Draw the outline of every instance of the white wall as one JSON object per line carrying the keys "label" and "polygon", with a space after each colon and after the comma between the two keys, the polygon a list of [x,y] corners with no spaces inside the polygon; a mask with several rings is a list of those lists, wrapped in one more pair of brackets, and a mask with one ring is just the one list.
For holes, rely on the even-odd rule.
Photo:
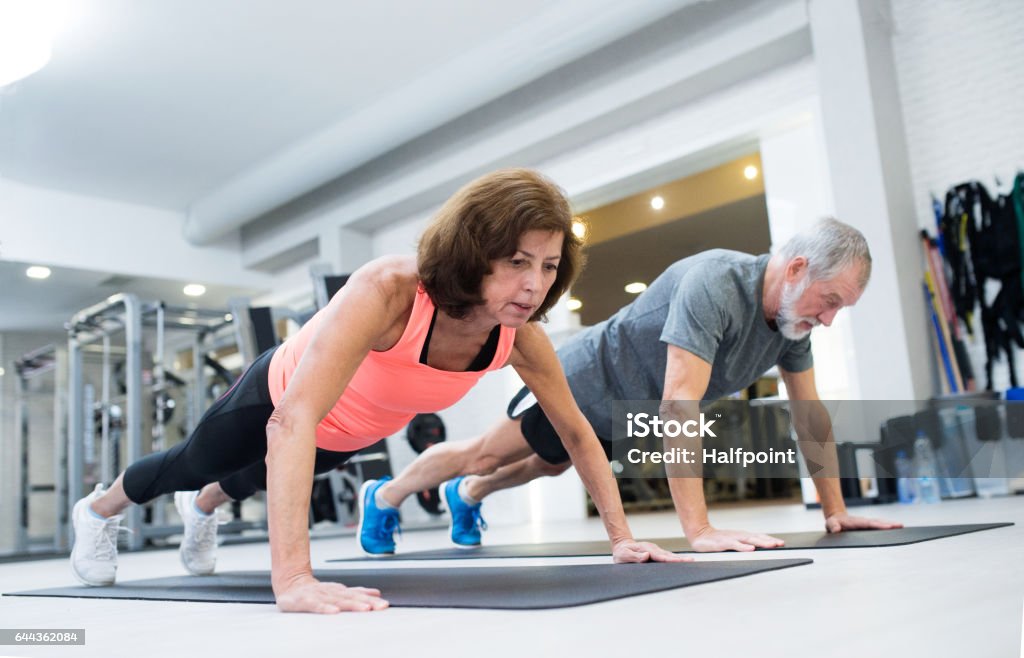
{"label": "white wall", "polygon": [[854,338],[863,390],[871,388],[878,397],[886,399],[919,399],[931,393],[928,346],[922,340],[928,330],[920,309],[922,273],[919,242],[911,215],[913,204],[895,68],[887,25],[877,17],[887,0],[809,0],[808,5],[817,83],[822,110],[821,118],[836,213],[862,232],[872,249],[872,287],[849,312],[858,326]]}
{"label": "white wall", "polygon": [[1021,75],[1024,49],[1021,26],[1024,21],[1024,4],[1016,0],[974,0],[970,2],[893,0],[893,44],[902,97],[919,225],[933,230],[934,222],[928,193],[942,194],[950,185],[974,178],[994,188],[994,175],[1000,175],[1005,182],[1024,166],[1024,88]]}
{"label": "white wall", "polygon": [[[773,253],[794,235],[823,217],[834,215],[830,182],[820,124],[820,109],[816,98],[809,101],[804,121],[764,134],[759,141]],[[860,399],[861,393],[852,338],[854,324],[849,311],[840,311],[831,327],[820,327],[812,333],[812,349],[815,365],[815,373],[819,394],[824,399]]]}
{"label": "white wall", "polygon": [[[942,196],[951,185],[977,178],[995,193],[994,177],[998,175],[1007,186],[1016,172],[1024,167],[1024,85],[1021,73],[1024,51],[1021,27],[1024,22],[1024,4],[1018,0],[972,0],[968,2],[904,0],[893,0],[894,33],[892,39],[900,88],[912,176],[917,225],[935,235],[935,225],[929,194]],[[979,325],[975,334],[980,337],[969,348],[979,385],[984,386],[983,371],[985,356]],[[1010,385],[1005,361],[994,368],[995,388],[1001,391]],[[1017,369],[1024,379],[1024,359],[1018,350]]]}

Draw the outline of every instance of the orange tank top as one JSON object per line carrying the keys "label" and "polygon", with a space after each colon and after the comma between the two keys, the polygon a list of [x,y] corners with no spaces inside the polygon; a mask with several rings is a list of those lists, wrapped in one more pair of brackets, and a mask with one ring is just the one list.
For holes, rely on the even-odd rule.
{"label": "orange tank top", "polygon": [[[419,286],[408,323],[399,341],[387,351],[372,351],[366,356],[341,396],[316,429],[316,446],[325,450],[346,452],[361,449],[400,430],[418,413],[439,411],[457,402],[488,372],[502,368],[510,356],[515,338],[515,329],[502,326],[495,354],[489,365],[482,371],[456,372],[439,370],[418,362],[436,308],[423,288]],[[278,405],[303,354],[323,318],[322,309],[294,335],[279,346],[272,358],[269,369],[269,390],[274,406]]]}

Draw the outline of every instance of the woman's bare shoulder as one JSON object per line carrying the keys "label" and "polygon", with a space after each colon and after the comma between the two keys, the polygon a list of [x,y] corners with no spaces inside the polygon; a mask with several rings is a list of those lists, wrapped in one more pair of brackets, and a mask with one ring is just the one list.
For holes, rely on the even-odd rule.
{"label": "woman's bare shoulder", "polygon": [[375,287],[391,302],[410,300],[415,296],[418,284],[418,272],[415,256],[383,256],[367,263],[353,273],[350,282],[358,285]]}

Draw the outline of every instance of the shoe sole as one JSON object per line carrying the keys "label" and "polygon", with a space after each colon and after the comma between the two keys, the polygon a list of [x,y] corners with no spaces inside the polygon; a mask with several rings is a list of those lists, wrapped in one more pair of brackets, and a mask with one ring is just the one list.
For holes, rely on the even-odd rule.
{"label": "shoe sole", "polygon": [[451,511],[451,507],[448,503],[446,492],[447,486],[440,486],[439,493],[442,505],[448,513],[449,519],[449,538],[452,544],[457,548],[464,550],[472,550],[480,547],[482,543],[472,544],[463,544],[459,543],[454,540],[454,517]]}
{"label": "shoe sole", "polygon": [[71,565],[73,574],[76,579],[82,584],[89,587],[104,587],[113,585],[115,581],[103,582],[90,581],[81,575],[75,566],[73,559],[72,558]]}
{"label": "shoe sole", "polygon": [[365,497],[369,488],[378,482],[375,480],[367,480],[361,485],[358,496],[359,522],[357,528],[357,541],[361,549],[366,556],[373,558],[394,556],[394,552],[382,553],[371,553],[364,548],[361,541],[363,526],[363,522],[365,518]]}
{"label": "shoe sole", "polygon": [[176,492],[174,498],[175,507],[183,523],[183,533],[182,542],[179,546],[179,560],[184,568],[190,575],[199,576],[212,575],[215,571],[215,566],[208,571],[196,571],[190,568],[187,564],[184,557],[184,528],[185,510],[182,509],[183,505],[183,497],[179,495],[186,492]]}
{"label": "shoe sole", "polygon": [[[71,566],[74,577],[82,584],[89,587],[101,587],[113,585],[116,579],[106,582],[102,582],[90,581],[80,574],[75,565],[73,549],[70,558]],[[89,505],[88,499],[81,499],[73,508],[72,515],[72,519],[76,518],[78,511],[80,505],[84,504]],[[76,531],[73,538],[76,542],[78,540]],[[74,532],[73,528],[74,524],[72,522],[72,531]]]}

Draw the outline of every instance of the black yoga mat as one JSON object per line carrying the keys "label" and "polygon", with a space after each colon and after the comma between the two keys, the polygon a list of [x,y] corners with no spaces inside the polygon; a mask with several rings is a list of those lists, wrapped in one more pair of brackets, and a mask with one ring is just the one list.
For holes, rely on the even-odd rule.
{"label": "black yoga mat", "polygon": [[[513,609],[538,609],[576,606],[734,578],[812,563],[809,559],[759,560],[677,563],[619,564],[516,567],[382,569],[317,571],[320,580],[343,582],[347,585],[377,587],[393,607]],[[170,601],[274,603],[269,572],[230,572],[206,577],[185,576],[125,582],[109,587],[64,587],[6,594],[16,596],[137,599]]]}
{"label": "black yoga mat", "polygon": [[[769,550],[878,547],[904,545],[1013,525],[1013,523],[991,523],[938,526],[923,526],[889,530],[858,530],[832,534],[824,532],[768,533],[785,541],[785,546],[777,549],[757,549],[761,551]],[[580,557],[610,555],[610,546],[608,541],[592,541],[541,543],[535,544],[485,545],[475,548],[449,548],[403,553],[399,552],[392,556],[343,558],[328,560],[328,562],[467,559],[480,558],[567,557]],[[668,550],[680,553],[694,552],[689,543],[684,538],[664,538],[649,540]]]}

